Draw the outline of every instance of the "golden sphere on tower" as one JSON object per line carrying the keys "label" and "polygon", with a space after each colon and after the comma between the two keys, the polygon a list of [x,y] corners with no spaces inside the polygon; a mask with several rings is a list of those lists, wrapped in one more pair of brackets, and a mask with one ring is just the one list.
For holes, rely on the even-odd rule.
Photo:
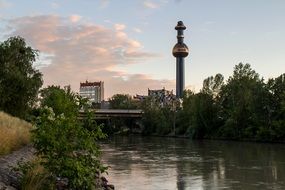
{"label": "golden sphere on tower", "polygon": [[177,43],[173,48],[172,53],[174,57],[187,57],[189,53],[189,50],[186,44],[182,43]]}

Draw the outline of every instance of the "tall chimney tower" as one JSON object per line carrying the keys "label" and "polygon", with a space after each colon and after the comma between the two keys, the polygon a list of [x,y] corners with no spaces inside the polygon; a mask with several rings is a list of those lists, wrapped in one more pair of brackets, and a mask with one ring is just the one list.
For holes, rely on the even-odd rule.
{"label": "tall chimney tower", "polygon": [[184,31],[186,28],[181,20],[177,23],[177,27],[176,25],[175,30],[177,30],[177,42],[172,51],[173,56],[176,57],[176,97],[178,98],[182,98],[184,89],[185,89],[185,80],[184,62],[184,58],[188,56],[189,52],[188,48],[186,44],[184,44]]}

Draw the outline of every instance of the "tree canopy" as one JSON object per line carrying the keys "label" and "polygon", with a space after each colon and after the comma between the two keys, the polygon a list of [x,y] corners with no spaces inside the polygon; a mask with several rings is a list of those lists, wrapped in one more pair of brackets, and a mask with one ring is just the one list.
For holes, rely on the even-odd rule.
{"label": "tree canopy", "polygon": [[35,61],[38,55],[38,51],[34,49],[27,45],[24,39],[20,37],[12,37],[0,44],[0,98],[0,109],[12,115],[24,118],[28,110],[35,104],[37,97],[39,89],[43,83],[42,74],[32,66]]}
{"label": "tree canopy", "polygon": [[54,113],[57,115],[63,114],[68,117],[76,118],[78,113],[78,111],[80,108],[79,102],[80,98],[77,94],[73,93],[70,88],[64,89],[63,90],[60,86],[56,86],[52,85],[45,88],[40,91],[40,98],[41,96],[40,102],[42,107],[46,106],[52,108]]}
{"label": "tree canopy", "polygon": [[[176,112],[176,128],[178,135],[187,135],[193,138],[213,138],[236,139],[242,139],[268,141],[285,141],[285,73],[274,79],[269,79],[267,83],[259,75],[249,64],[240,63],[234,67],[233,74],[224,83],[224,77],[220,74],[206,78],[203,83],[203,87],[200,92],[196,93],[189,91],[184,91],[183,104],[182,108]],[[158,107],[154,108],[150,106],[143,107],[145,113],[151,114],[144,114],[143,121],[158,121],[150,123],[146,122],[145,131],[152,133],[157,133],[157,129],[165,128],[160,131],[169,131],[172,126],[168,124],[169,117],[165,111]],[[161,115],[159,118],[157,115]]]}
{"label": "tree canopy", "polygon": [[135,109],[137,107],[131,96],[127,94],[117,94],[113,95],[109,100],[111,109],[112,108],[113,109]]}

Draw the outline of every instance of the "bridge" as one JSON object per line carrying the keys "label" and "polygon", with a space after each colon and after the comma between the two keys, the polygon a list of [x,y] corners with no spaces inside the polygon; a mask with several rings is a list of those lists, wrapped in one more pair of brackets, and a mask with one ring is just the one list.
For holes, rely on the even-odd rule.
{"label": "bridge", "polygon": [[[143,111],[140,109],[131,110],[121,109],[96,109],[92,110],[94,114],[96,120],[98,119],[102,119],[119,118],[130,118],[137,119],[142,118]],[[82,111],[80,111],[79,114],[79,118],[82,118],[86,117],[86,112]]]}

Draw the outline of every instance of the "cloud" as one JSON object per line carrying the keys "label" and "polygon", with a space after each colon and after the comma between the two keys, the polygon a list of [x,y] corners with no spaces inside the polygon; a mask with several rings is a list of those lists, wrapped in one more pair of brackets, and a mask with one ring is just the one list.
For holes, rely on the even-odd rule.
{"label": "cloud", "polygon": [[133,28],[133,32],[134,31],[137,33],[142,33],[142,30],[138,28]]}
{"label": "cloud", "polygon": [[13,5],[5,0],[0,0],[0,9],[3,8],[7,8]]}
{"label": "cloud", "polygon": [[[62,68],[61,72],[58,67],[49,67],[44,71],[51,75],[45,81],[46,84],[55,84],[55,80],[52,78],[57,78],[57,84],[65,85],[69,84],[73,87],[79,88],[79,82],[85,82],[85,80],[94,81],[104,81],[105,95],[105,99],[106,99],[117,93],[131,94],[132,95],[138,94],[147,95],[147,88],[154,89],[160,89],[164,87],[168,89],[173,89],[175,85],[175,81],[165,80],[156,80],[146,75],[142,74],[128,74],[123,72],[106,70],[99,70],[95,71],[90,68],[88,72],[84,69],[78,68],[77,74],[66,70],[66,68]],[[62,75],[59,77],[60,73]]]}
{"label": "cloud", "polygon": [[100,8],[104,8],[108,7],[108,6],[110,2],[109,0],[100,0]]}
{"label": "cloud", "polygon": [[159,7],[159,5],[148,0],[147,0],[143,2],[144,7],[150,9],[155,9]]}
{"label": "cloud", "polygon": [[115,24],[114,26],[115,30],[119,31],[122,30],[123,30],[127,27],[123,24]]}
{"label": "cloud", "polygon": [[[55,84],[63,86],[64,85],[70,84],[73,90],[78,91],[79,87],[79,83],[88,79],[91,81],[105,81],[105,97],[109,97],[115,93],[146,94],[148,88],[162,88],[163,86],[173,88],[175,82],[166,80],[155,80],[148,76],[141,74],[129,74],[121,71],[111,70],[117,65],[125,64],[123,65],[142,63],[150,59],[155,59],[160,56],[156,53],[144,51],[143,45],[140,42],[130,38],[125,32],[95,24],[87,24],[79,22],[70,23],[70,18],[65,18],[53,15],[44,15],[40,16],[21,17],[10,20],[7,27],[13,29],[9,36],[19,35],[25,38],[28,44],[34,48],[39,50],[45,56],[41,56],[40,70],[44,75],[44,86]],[[116,28],[124,29],[125,28],[121,26]]]}
{"label": "cloud", "polygon": [[53,9],[56,9],[60,7],[60,5],[58,3],[54,2],[53,2],[50,4]]}
{"label": "cloud", "polygon": [[71,22],[75,23],[79,21],[80,21],[81,17],[80,15],[71,15],[69,18]]}

